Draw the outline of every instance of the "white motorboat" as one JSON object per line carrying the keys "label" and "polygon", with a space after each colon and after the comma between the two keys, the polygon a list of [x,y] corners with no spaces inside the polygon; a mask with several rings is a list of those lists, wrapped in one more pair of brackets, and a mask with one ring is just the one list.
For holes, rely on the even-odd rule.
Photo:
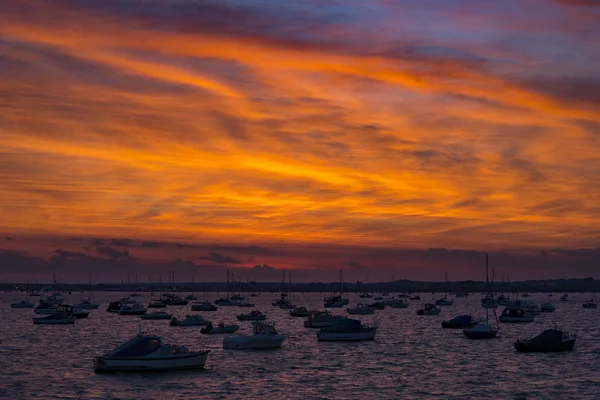
{"label": "white motorboat", "polygon": [[192,304],[191,309],[193,311],[215,311],[219,308],[215,306],[215,305],[208,301],[202,301],[204,302],[196,303]]}
{"label": "white motorboat", "polygon": [[140,315],[140,318],[146,320],[162,320],[171,319],[173,315],[163,311],[153,311],[153,312]]}
{"label": "white motorboat", "polygon": [[374,309],[365,304],[357,304],[356,308],[347,308],[348,315],[349,314],[354,314],[361,315],[374,314]]}
{"label": "white motorboat", "polygon": [[275,328],[274,324],[256,321],[258,322],[253,322],[253,334],[249,336],[229,336],[224,338],[223,343],[223,349],[263,349],[280,348],[286,336],[279,334]]}
{"label": "white motorboat", "polygon": [[173,317],[170,322],[170,326],[204,326],[209,325],[210,321],[203,319],[203,317],[199,315],[194,315],[188,314],[183,320],[179,321],[177,318]]}
{"label": "white motorboat", "polygon": [[533,322],[534,318],[534,315],[526,312],[524,308],[517,306],[507,306],[503,311],[502,315],[499,317],[499,321],[505,323],[524,323]]}
{"label": "white motorboat", "polygon": [[73,306],[61,305],[57,308],[55,313],[48,315],[44,317],[33,318],[33,324],[74,324],[76,318],[73,314]]}
{"label": "white motorboat", "polygon": [[129,298],[122,298],[121,300],[109,302],[109,304],[106,310],[107,312],[118,313],[121,308],[125,305],[131,305],[136,303],[135,301]]}
{"label": "white motorboat", "polygon": [[261,321],[266,319],[266,317],[264,314],[257,310],[256,310],[246,314],[241,314],[236,317],[240,321]]}
{"label": "white motorboat", "polygon": [[346,318],[339,315],[333,315],[326,311],[312,311],[309,315],[307,321],[304,321],[304,326],[310,328],[317,328],[328,327],[342,319]]}
{"label": "white motorboat", "polygon": [[210,323],[203,328],[201,329],[201,333],[206,334],[224,334],[235,333],[238,329],[239,331],[239,325],[231,324],[233,325],[226,325],[222,322],[221,322],[216,326],[218,327],[212,327],[214,326]]}
{"label": "white motorboat", "polygon": [[24,300],[21,301],[12,303],[10,304],[11,308],[19,309],[28,308],[28,309],[36,307],[35,306],[35,304],[31,302]]}
{"label": "white motorboat", "polygon": [[437,306],[429,303],[424,304],[424,308],[417,311],[417,315],[439,315],[441,311]]}
{"label": "white motorboat", "polygon": [[87,300],[82,300],[80,303],[75,306],[77,308],[75,309],[87,310],[94,309],[98,309],[99,305],[100,304],[92,303],[91,301]]}
{"label": "white motorboat", "polygon": [[162,371],[192,369],[200,369],[204,367],[210,350],[200,351],[191,351],[186,347],[164,344],[159,336],[142,335],[138,335],[125,343],[114,350],[94,359],[94,366],[95,372],[112,372],[135,371],[141,372],[150,371]]}
{"label": "white motorboat", "polygon": [[239,302],[238,307],[247,308],[251,308],[255,306],[254,304],[247,302],[246,303],[245,301],[240,303]]}
{"label": "white motorboat", "polygon": [[144,314],[148,311],[147,310],[144,306],[139,303],[135,303],[131,304],[123,304],[119,310],[116,312],[120,315],[139,315]]}
{"label": "white motorboat", "polygon": [[321,328],[317,333],[317,337],[318,341],[351,341],[374,340],[376,335],[377,327],[372,327],[361,323],[361,321],[353,319],[345,318],[328,327]]}
{"label": "white motorboat", "polygon": [[524,310],[527,314],[532,315],[539,315],[540,313],[540,307],[533,302],[529,300],[516,300],[506,305],[507,308],[520,308]]}

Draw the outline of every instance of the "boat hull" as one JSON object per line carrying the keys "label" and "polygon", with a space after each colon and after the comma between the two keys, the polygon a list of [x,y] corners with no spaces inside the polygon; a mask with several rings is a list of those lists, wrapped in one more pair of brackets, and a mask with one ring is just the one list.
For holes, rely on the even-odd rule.
{"label": "boat hull", "polygon": [[68,318],[58,319],[38,318],[34,318],[33,321],[34,324],[50,324],[55,325],[53,324],[61,325],[70,324],[74,324],[76,318],[75,317],[72,317]]}
{"label": "boat hull", "polygon": [[464,331],[463,329],[463,334],[469,339],[487,339],[496,338],[498,333],[498,330],[481,331],[466,329]]}
{"label": "boat hull", "polygon": [[503,323],[529,323],[534,321],[534,317],[527,315],[523,317],[499,316],[499,321]]}
{"label": "boat hull", "polygon": [[236,349],[240,350],[257,349],[265,349],[280,348],[285,340],[285,336],[281,335],[255,335],[253,336],[233,336],[224,338],[223,345],[223,349]]}
{"label": "boat hull", "polygon": [[209,351],[205,352],[198,352],[178,357],[169,357],[145,358],[147,357],[134,358],[98,357],[94,358],[94,368],[95,372],[100,373],[129,372],[162,371],[167,371],[191,369],[203,369],[208,357]]}
{"label": "boat hull", "polygon": [[23,309],[25,308],[30,309],[35,307],[35,305],[33,304],[11,304],[11,308],[16,309]]}
{"label": "boat hull", "polygon": [[542,353],[551,352],[555,352],[570,351],[574,350],[575,342],[576,338],[572,338],[555,344],[543,344],[541,345],[518,340],[513,344],[517,352],[544,352]]}
{"label": "boat hull", "polygon": [[345,332],[325,332],[321,331],[317,332],[317,337],[318,341],[353,341],[374,340],[376,335],[376,329],[371,330],[363,332],[343,333]]}

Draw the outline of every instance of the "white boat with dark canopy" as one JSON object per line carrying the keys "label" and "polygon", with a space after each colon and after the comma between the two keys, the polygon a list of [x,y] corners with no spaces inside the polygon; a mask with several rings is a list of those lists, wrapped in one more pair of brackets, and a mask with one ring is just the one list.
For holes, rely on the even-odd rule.
{"label": "white boat with dark canopy", "polygon": [[248,336],[229,336],[224,338],[223,343],[223,349],[238,349],[242,350],[247,349],[265,349],[280,348],[286,336],[278,333],[273,323],[262,322],[253,322],[253,334]]}
{"label": "white boat with dark canopy", "polygon": [[113,350],[99,357],[94,357],[94,368],[97,373],[120,372],[166,371],[192,369],[200,369],[204,368],[210,350],[200,351],[191,351],[186,347],[164,344],[159,336],[145,335],[140,334]]}
{"label": "white boat with dark canopy", "polygon": [[347,318],[339,321],[331,326],[323,328],[317,332],[318,341],[351,341],[374,340],[376,335],[377,327],[374,327],[362,324],[360,320],[352,319]]}
{"label": "white boat with dark canopy", "polygon": [[51,314],[44,317],[33,318],[33,323],[36,324],[74,324],[76,318],[73,314],[73,307],[66,305],[59,305],[54,313]]}

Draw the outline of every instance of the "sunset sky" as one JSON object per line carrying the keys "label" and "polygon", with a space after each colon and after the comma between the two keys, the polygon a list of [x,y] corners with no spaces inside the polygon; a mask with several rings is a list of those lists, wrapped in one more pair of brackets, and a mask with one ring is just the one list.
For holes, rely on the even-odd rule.
{"label": "sunset sky", "polygon": [[49,280],[55,271],[62,281],[119,281],[132,270],[145,280],[176,268],[183,280],[224,280],[227,267],[246,279],[278,280],[283,267],[292,270],[296,281],[335,281],[341,268],[349,281],[400,278],[442,280],[447,269],[449,279],[483,279],[484,252],[490,252],[499,272],[514,279],[596,276],[600,259],[600,0],[369,0],[1,0],[0,9],[0,281]]}

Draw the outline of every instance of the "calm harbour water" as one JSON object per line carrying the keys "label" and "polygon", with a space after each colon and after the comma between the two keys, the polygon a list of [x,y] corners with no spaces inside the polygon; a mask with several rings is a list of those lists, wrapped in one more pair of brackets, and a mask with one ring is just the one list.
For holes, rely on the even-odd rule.
{"label": "calm harbour water", "polygon": [[[8,303],[21,299],[10,293],[1,293],[0,301],[0,399],[245,399],[249,398],[296,399],[600,399],[600,309],[583,309],[581,303],[590,297],[583,294],[571,295],[569,302],[558,302],[559,295],[534,294],[530,299],[538,303],[551,301],[557,305],[557,312],[538,315],[535,322],[527,324],[501,324],[501,338],[481,341],[467,340],[460,330],[442,330],[440,323],[459,314],[486,316],[478,294],[456,299],[453,306],[443,307],[439,316],[417,316],[416,311],[424,302],[441,296],[422,295],[422,301],[412,301],[407,309],[387,308],[368,316],[355,316],[365,322],[379,326],[376,341],[351,343],[317,342],[315,330],[303,327],[304,318],[291,318],[288,311],[270,306],[279,295],[266,293],[250,299],[288,338],[281,349],[265,351],[222,350],[223,335],[202,335],[199,327],[169,327],[168,320],[144,321],[136,316],[120,316],[105,311],[108,302],[127,295],[118,293],[97,293],[94,300],[101,304],[99,310],[92,310],[89,318],[77,320],[75,325],[32,325],[32,309],[11,309]],[[157,334],[168,342],[196,349],[212,349],[205,370],[146,374],[94,374],[92,358],[113,349],[141,330],[146,333]],[[576,350],[570,353],[540,354],[517,354],[512,346],[515,339],[533,337],[555,323],[561,328],[578,334]],[[239,323],[241,334],[250,334],[251,322],[237,322],[235,316],[253,309],[221,306],[218,311],[199,313],[214,323]],[[294,304],[322,309],[323,294],[291,295]],[[190,312],[190,306],[171,306],[166,309],[179,318]],[[65,305],[75,303],[87,295],[75,293],[66,297]],[[372,301],[350,294],[350,305]],[[148,293],[137,299],[145,305],[151,299]],[[346,308],[330,310],[335,314],[346,314]],[[221,296],[210,293],[210,301]]]}

